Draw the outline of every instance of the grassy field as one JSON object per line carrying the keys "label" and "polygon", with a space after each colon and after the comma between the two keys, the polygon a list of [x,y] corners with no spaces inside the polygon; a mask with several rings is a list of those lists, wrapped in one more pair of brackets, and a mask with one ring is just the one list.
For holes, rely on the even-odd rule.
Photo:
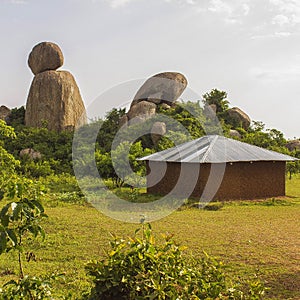
{"label": "grassy field", "polygon": [[[204,250],[208,253],[217,257],[229,266],[228,272],[237,278],[258,276],[270,289],[267,294],[268,299],[300,299],[300,175],[291,180],[287,180],[287,197],[278,199],[270,199],[262,201],[248,201],[227,203],[222,209],[215,211],[201,210],[194,208],[180,210],[163,219],[152,224],[153,231],[158,235],[165,232],[174,233],[176,241],[188,246],[187,255],[202,256]],[[55,206],[45,204],[48,217],[43,223],[47,236],[44,242],[35,242],[30,246],[36,255],[36,262],[25,263],[26,272],[32,274],[42,274],[54,272],[65,273],[65,280],[55,287],[65,296],[70,291],[74,294],[74,298],[79,297],[83,290],[89,287],[90,283],[85,274],[84,266],[89,260],[103,258],[108,247],[111,232],[121,236],[133,235],[134,230],[140,226],[116,221],[105,216],[91,206],[57,202]],[[17,267],[16,257],[12,253],[0,256],[0,285],[14,277]]]}

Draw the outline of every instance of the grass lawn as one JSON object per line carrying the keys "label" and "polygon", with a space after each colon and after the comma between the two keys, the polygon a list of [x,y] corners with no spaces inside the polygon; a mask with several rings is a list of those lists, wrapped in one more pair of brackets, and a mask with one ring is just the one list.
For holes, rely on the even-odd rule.
{"label": "grass lawn", "polygon": [[[189,247],[187,251],[187,255],[201,256],[204,249],[208,254],[216,256],[230,267],[229,271],[233,276],[250,277],[256,275],[270,287],[266,298],[275,299],[300,299],[300,175],[291,180],[287,180],[287,197],[276,200],[269,199],[264,201],[248,201],[227,203],[221,210],[213,211],[201,210],[194,208],[180,210],[161,220],[152,223],[153,232],[158,234],[167,232],[174,233],[175,240]],[[48,217],[43,223],[47,236],[44,242],[35,241],[31,247],[36,256],[36,260],[25,264],[25,272],[32,274],[42,274],[54,272],[65,273],[65,282],[61,281],[56,287],[65,296],[70,290],[76,299],[90,284],[85,274],[84,266],[89,260],[102,258],[108,246],[111,231],[120,236],[132,235],[134,231],[140,225],[124,223],[110,219],[89,205],[82,205],[63,203],[59,202],[56,206],[52,207],[45,204]],[[17,271],[17,263],[16,256],[12,253],[0,256],[0,285],[12,278]]]}

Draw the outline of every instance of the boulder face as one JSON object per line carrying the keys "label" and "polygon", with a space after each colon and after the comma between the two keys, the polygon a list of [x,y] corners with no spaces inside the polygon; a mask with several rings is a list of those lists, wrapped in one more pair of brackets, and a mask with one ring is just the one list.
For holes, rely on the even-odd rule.
{"label": "boulder face", "polygon": [[29,148],[25,148],[27,149],[22,149],[20,152],[20,157],[26,157],[26,155],[29,159],[33,160],[37,160],[41,159],[42,156],[40,152],[33,150],[35,149]]}
{"label": "boulder face", "polygon": [[176,101],[180,96],[183,92],[187,86],[187,80],[185,76],[180,73],[174,72],[164,72],[155,75],[146,80],[144,84],[141,86],[134,97],[129,110],[126,115],[121,118],[119,122],[120,126],[129,126],[133,124],[137,124],[141,123],[155,115],[158,107],[160,107],[167,110],[176,105]]}
{"label": "boulder face", "polygon": [[298,150],[300,150],[300,140],[294,140],[290,141],[286,144],[286,148],[291,151]]}
{"label": "boulder face", "polygon": [[183,92],[187,86],[187,80],[183,74],[175,72],[164,72],[155,75],[146,80],[146,81],[137,92],[132,102],[132,106],[139,102],[144,101],[152,102],[156,104],[165,103],[170,104],[177,100]]}
{"label": "boulder face", "polygon": [[29,93],[26,106],[25,119],[25,125],[32,127],[41,127],[47,125],[49,130],[57,130],[55,131],[67,130],[76,126],[80,126],[86,123],[86,119],[85,108],[78,87],[72,74],[67,71],[46,71],[36,75],[33,80]]}
{"label": "boulder face", "polygon": [[166,129],[166,124],[163,122],[155,122],[152,127],[151,132],[151,138],[154,145],[157,145],[163,135],[165,135],[167,130]]}
{"label": "boulder face", "polygon": [[132,106],[131,107],[127,114],[128,120],[128,125],[130,125],[140,123],[150,118],[155,115],[156,111],[156,106],[154,103],[145,101],[141,101]]}
{"label": "boulder face", "polygon": [[62,66],[64,61],[64,58],[61,50],[57,44],[49,42],[42,42],[34,47],[31,52],[28,59],[28,64],[34,75],[49,70],[55,70]]}
{"label": "boulder face", "polygon": [[241,134],[236,130],[231,129],[229,132],[230,137],[235,137],[240,139],[241,138]]}
{"label": "boulder face", "polygon": [[11,110],[5,106],[3,104],[0,108],[0,119],[1,119],[7,122],[11,113]]}
{"label": "boulder face", "polygon": [[29,55],[28,64],[35,76],[31,85],[26,105],[25,118],[25,125],[32,127],[38,127],[47,126],[49,130],[54,130],[58,131],[65,130],[70,130],[87,123],[85,108],[76,82],[72,74],[66,71],[55,71],[62,65],[64,60],[62,52],[58,45],[48,42],[42,42],[34,47]]}
{"label": "boulder face", "polygon": [[126,114],[122,116],[119,121],[119,126],[121,127],[129,125],[128,124],[128,118]]}
{"label": "boulder face", "polygon": [[246,130],[250,127],[251,121],[250,117],[247,114],[237,107],[234,107],[230,109],[229,108],[228,113],[229,117],[236,123],[240,123],[245,130]]}
{"label": "boulder face", "polygon": [[209,119],[214,120],[216,119],[216,114],[217,108],[215,104],[211,104],[209,105],[205,105],[204,110],[203,112],[205,117]]}

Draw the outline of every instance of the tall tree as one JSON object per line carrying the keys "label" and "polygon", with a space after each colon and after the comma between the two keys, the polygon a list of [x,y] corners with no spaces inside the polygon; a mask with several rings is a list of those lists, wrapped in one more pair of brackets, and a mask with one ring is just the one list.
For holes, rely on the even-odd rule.
{"label": "tall tree", "polygon": [[229,106],[229,101],[225,99],[227,99],[227,94],[225,91],[221,91],[217,89],[212,89],[211,91],[203,95],[203,103],[206,105],[215,105],[216,107],[216,109],[217,115],[221,113],[221,114],[228,110]]}

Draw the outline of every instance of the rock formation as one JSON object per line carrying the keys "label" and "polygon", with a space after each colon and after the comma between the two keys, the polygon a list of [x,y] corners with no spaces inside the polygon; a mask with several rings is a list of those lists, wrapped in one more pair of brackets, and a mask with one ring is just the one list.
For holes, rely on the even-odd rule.
{"label": "rock formation", "polygon": [[164,136],[166,133],[166,124],[163,122],[155,122],[152,127],[151,134],[151,138],[155,146],[157,144],[163,135]]}
{"label": "rock formation", "polygon": [[0,119],[4,120],[6,123],[9,119],[9,117],[11,113],[11,110],[5,106],[3,104],[0,108]]}
{"label": "rock formation", "polygon": [[175,72],[164,72],[155,75],[146,80],[146,81],[142,86],[137,92],[131,104],[132,107],[137,103],[142,101],[146,101],[151,102],[156,104],[165,103],[169,105],[176,101],[180,96],[183,92],[187,86],[187,80],[183,74]]}
{"label": "rock formation", "polygon": [[182,74],[174,72],[163,72],[155,75],[146,80],[146,81],[137,92],[131,104],[130,109],[127,114],[128,120],[128,125],[132,124],[131,123],[130,119],[135,118],[134,123],[142,122],[154,115],[158,106],[162,106],[165,110],[171,107],[184,91],[187,85],[187,80]]}
{"label": "rock formation", "polygon": [[291,151],[298,150],[300,150],[300,140],[293,140],[289,141],[286,145],[286,148]]}
{"label": "rock formation", "polygon": [[[139,89],[134,97],[129,110],[119,121],[120,126],[129,126],[135,124],[141,123],[155,115],[159,107],[160,107],[166,110],[171,108],[172,106],[176,105],[176,101],[187,87],[187,80],[184,75],[174,72],[163,72],[155,75],[146,80],[144,84]],[[153,125],[151,137],[152,136],[153,143],[158,143],[159,139],[166,133],[166,124],[162,122],[157,122]]]}
{"label": "rock formation", "polygon": [[236,123],[239,124],[241,124],[244,129],[246,130],[250,127],[251,121],[250,117],[244,112],[240,109],[236,107],[234,107],[228,110],[228,112],[229,117]]}
{"label": "rock formation", "polygon": [[26,157],[26,156],[32,160],[36,160],[41,159],[42,156],[40,152],[33,150],[35,149],[29,148],[25,148],[27,149],[22,149],[20,152],[20,157]]}
{"label": "rock formation", "polygon": [[28,64],[35,76],[31,85],[26,105],[25,120],[26,125],[32,127],[38,127],[47,126],[49,130],[54,130],[58,131],[70,129],[80,126],[86,123],[86,114],[84,105],[80,93],[79,89],[73,76],[67,71],[56,71],[63,63],[63,56],[59,47],[55,44],[47,42],[43,42],[34,47],[29,56]]}
{"label": "rock formation", "polygon": [[231,137],[235,137],[240,139],[241,138],[241,134],[236,130],[231,129],[229,132],[229,136]]}
{"label": "rock formation", "polygon": [[209,105],[205,105],[203,113],[204,113],[204,116],[208,119],[215,120],[216,118],[216,116],[217,108],[215,104],[211,104]]}
{"label": "rock formation", "polygon": [[62,66],[64,61],[63,55],[61,50],[58,45],[48,42],[42,42],[34,47],[31,52],[28,59],[28,64],[34,75],[49,70],[55,70]]}
{"label": "rock formation", "polygon": [[140,123],[150,118],[155,115],[156,111],[156,106],[154,103],[146,101],[141,101],[132,106],[128,112],[127,115],[129,121],[129,125],[133,124]]}

